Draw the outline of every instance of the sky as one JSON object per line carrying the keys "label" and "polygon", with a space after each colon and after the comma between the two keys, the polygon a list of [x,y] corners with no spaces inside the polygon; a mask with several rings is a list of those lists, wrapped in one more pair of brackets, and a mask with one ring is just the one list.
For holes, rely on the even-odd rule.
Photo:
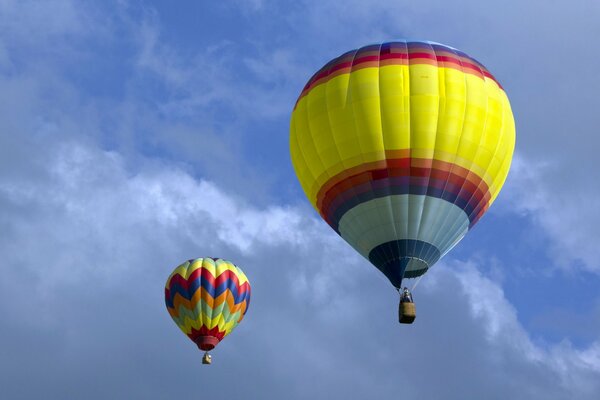
{"label": "sky", "polygon": [[[426,398],[597,399],[600,392],[600,251],[600,185],[598,179],[600,58],[593,41],[600,36],[600,3],[595,0],[551,1],[313,1],[247,0],[178,2],[109,0],[104,2],[57,0],[43,2],[0,0],[0,361],[0,398],[162,399],[184,397],[271,399]],[[309,77],[329,60],[352,48],[400,38],[433,40],[458,48],[482,62],[501,82],[511,101],[518,134],[513,164],[504,189],[488,213],[457,247],[425,275],[414,293],[419,316],[412,326],[397,324],[397,294],[383,275],[357,254],[321,220],[305,198],[289,161],[289,118],[296,99]],[[252,302],[244,321],[213,352],[213,366],[201,366],[201,354],[171,321],[164,304],[164,283],[174,267],[187,259],[206,256],[224,257],[243,268],[252,283]]]}

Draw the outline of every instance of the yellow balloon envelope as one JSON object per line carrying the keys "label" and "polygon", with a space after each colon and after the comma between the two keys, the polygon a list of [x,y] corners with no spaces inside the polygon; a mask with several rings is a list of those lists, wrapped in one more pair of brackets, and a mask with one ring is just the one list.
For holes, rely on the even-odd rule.
{"label": "yellow balloon envelope", "polygon": [[502,87],[484,66],[461,51],[433,42],[400,41],[368,46],[344,54],[328,63],[311,78],[300,95],[291,116],[290,145],[292,163],[306,196],[325,221],[354,248],[385,274],[398,289],[403,278],[420,276],[462,239],[495,200],[508,174],[515,143],[515,127],[509,101]]}

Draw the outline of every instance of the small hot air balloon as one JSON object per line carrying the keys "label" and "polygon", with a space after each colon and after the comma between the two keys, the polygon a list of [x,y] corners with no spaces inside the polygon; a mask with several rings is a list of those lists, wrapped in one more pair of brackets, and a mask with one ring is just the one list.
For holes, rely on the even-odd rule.
{"label": "small hot air balloon", "polygon": [[230,262],[219,258],[198,258],[193,260],[189,260],[178,266],[171,274],[166,282],[165,293],[165,302],[169,313],[176,324],[199,348],[204,351],[203,364],[211,364],[210,351],[241,322],[247,311],[250,301],[251,289],[249,281],[241,269]]}
{"label": "small hot air balloon", "polygon": [[[348,52],[330,61],[310,79],[300,94],[291,116],[290,139],[291,160],[303,190],[314,208],[337,233],[384,274],[401,293],[401,303],[412,304],[410,292],[401,288],[403,279],[421,276],[464,237],[496,199],[509,171],[515,142],[515,125],[508,98],[501,85],[482,64],[459,50],[437,43],[425,41],[398,41],[368,46]],[[413,322],[414,305],[404,308],[411,314],[401,322]]]}

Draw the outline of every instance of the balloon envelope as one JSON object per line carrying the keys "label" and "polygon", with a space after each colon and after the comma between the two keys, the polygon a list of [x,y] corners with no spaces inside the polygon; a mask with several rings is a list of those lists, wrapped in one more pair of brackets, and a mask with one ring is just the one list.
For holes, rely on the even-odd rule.
{"label": "balloon envelope", "polygon": [[241,322],[245,315],[249,306],[251,290],[250,284],[246,276],[241,269],[228,261],[222,259],[204,258],[198,258],[194,260],[189,260],[178,266],[167,279],[165,290],[165,302],[169,313],[179,328],[204,351],[211,350]]}
{"label": "balloon envelope", "polygon": [[496,198],[509,172],[515,141],[515,127],[509,101],[501,85],[482,64],[459,50],[438,43],[419,41],[399,41],[368,46],[348,52],[329,62],[309,80],[299,97],[292,113],[290,128],[290,149],[293,166],[306,196],[325,221],[354,248],[384,273],[395,287],[400,287],[402,278],[422,275],[460,240],[477,222]]}

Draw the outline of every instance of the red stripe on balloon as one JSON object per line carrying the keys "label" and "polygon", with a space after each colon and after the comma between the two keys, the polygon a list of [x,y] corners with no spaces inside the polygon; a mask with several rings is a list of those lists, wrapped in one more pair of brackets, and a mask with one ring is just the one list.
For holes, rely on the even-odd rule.
{"label": "red stripe on balloon", "polygon": [[491,198],[488,186],[483,179],[473,172],[454,164],[438,160],[424,159],[404,158],[400,159],[389,159],[382,162],[367,163],[352,169],[352,175],[345,171],[332,178],[324,184],[317,196],[317,206],[323,218],[331,225],[337,227],[336,210],[346,203],[376,190],[383,190],[387,187],[406,188],[406,193],[421,187],[424,195],[430,187],[440,194],[446,193],[460,198],[465,210],[469,210],[468,216],[472,225],[479,220],[489,205]]}
{"label": "red stripe on balloon", "polygon": [[454,52],[451,48],[437,44],[428,44],[416,42],[409,42],[405,43],[399,42],[398,45],[408,45],[408,47],[399,46],[395,47],[389,47],[397,43],[383,43],[378,51],[376,46],[370,46],[347,53],[331,61],[318,71],[306,84],[297,100],[296,104],[315,87],[327,82],[334,77],[367,67],[381,67],[391,65],[415,65],[424,64],[447,68],[455,69],[465,73],[477,76],[482,79],[487,78],[492,80],[502,89],[501,85],[486,68],[474,59],[461,52]]}

